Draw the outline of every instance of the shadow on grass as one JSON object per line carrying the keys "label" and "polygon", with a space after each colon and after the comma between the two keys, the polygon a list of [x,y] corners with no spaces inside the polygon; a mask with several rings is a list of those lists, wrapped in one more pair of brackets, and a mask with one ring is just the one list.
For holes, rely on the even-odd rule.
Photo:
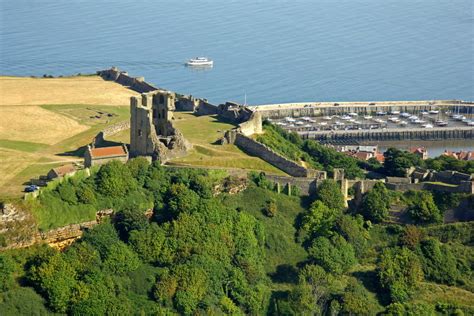
{"label": "shadow on grass", "polygon": [[[87,145],[85,145],[73,150],[64,152],[56,154],[58,156],[70,156],[83,157],[85,152],[87,149]],[[113,141],[105,140],[96,145],[96,148],[110,147],[115,146],[121,146],[122,144],[123,143]]]}
{"label": "shadow on grass", "polygon": [[376,294],[377,299],[381,305],[385,306],[391,303],[391,300],[388,292],[381,288],[378,279],[377,272],[374,270],[370,271],[358,271],[351,274],[361,282],[367,290]]}

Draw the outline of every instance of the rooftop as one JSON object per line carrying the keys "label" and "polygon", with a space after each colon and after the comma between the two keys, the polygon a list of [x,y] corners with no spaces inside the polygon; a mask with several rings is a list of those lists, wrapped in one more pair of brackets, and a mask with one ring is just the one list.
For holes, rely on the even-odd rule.
{"label": "rooftop", "polygon": [[59,176],[63,176],[69,173],[75,172],[76,170],[76,169],[73,164],[69,164],[65,165],[51,169]]}
{"label": "rooftop", "polygon": [[127,153],[123,146],[111,146],[113,147],[94,148],[90,149],[91,156],[94,158],[110,157],[117,156],[123,156],[127,155]]}

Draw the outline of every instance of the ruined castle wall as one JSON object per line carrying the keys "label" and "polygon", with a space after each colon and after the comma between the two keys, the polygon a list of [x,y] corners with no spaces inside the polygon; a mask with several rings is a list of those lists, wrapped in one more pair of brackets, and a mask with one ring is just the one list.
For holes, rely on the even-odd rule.
{"label": "ruined castle wall", "polygon": [[262,122],[262,118],[260,113],[258,112],[254,112],[247,121],[243,122],[244,123],[239,124],[240,132],[246,136],[249,136],[255,134],[259,134],[263,133]]}
{"label": "ruined castle wall", "polygon": [[207,115],[211,115],[218,114],[218,109],[216,106],[211,104],[207,102],[201,101],[199,104],[199,105],[196,110],[196,114],[200,116]]}
{"label": "ruined castle wall", "polygon": [[99,71],[96,73],[104,79],[114,81],[140,93],[144,93],[160,89],[145,81],[143,77],[132,77],[126,72],[121,71],[117,68],[113,67],[113,68],[105,70]]}
{"label": "ruined castle wall", "polygon": [[130,121],[124,121],[109,126],[104,129],[97,134],[94,139],[92,143],[93,146],[99,146],[104,143],[107,137],[113,135],[130,128]]}
{"label": "ruined castle wall", "polygon": [[277,183],[283,188],[289,184],[299,188],[302,195],[311,195],[316,192],[317,184],[317,180],[310,178],[301,178],[289,177],[270,175],[266,175],[265,177],[272,182]]}
{"label": "ruined castle wall", "polygon": [[249,154],[260,158],[280,169],[292,176],[297,177],[308,177],[309,171],[295,162],[288,159],[280,155],[272,150],[268,147],[263,144],[256,141],[242,134],[238,133],[235,138],[235,144],[244,151]]}
{"label": "ruined castle wall", "polygon": [[[147,135],[151,135],[154,130],[152,124],[150,115],[150,111],[146,108],[142,107],[137,97],[132,97],[130,111],[131,109],[130,132],[130,152],[131,156],[144,155],[152,155],[154,151],[153,141],[152,143],[151,136],[147,138]],[[144,101],[142,98],[142,102]]]}

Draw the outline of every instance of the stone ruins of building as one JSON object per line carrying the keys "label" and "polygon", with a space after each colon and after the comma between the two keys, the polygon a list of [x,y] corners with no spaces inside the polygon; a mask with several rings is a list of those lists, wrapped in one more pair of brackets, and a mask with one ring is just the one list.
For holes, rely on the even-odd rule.
{"label": "stone ruins of building", "polygon": [[131,97],[131,104],[130,144],[130,154],[133,156],[150,156],[163,162],[167,160],[185,155],[192,146],[183,136],[179,130],[172,125],[173,113],[176,109],[175,104],[176,97],[175,93],[169,91],[159,90],[144,94],[139,97]]}
{"label": "stone ruins of building", "polygon": [[128,161],[129,155],[126,145],[122,144],[121,146],[116,146],[97,148],[93,148],[89,145],[84,155],[84,166],[89,167],[98,165],[102,165],[110,161],[115,160],[126,162]]}

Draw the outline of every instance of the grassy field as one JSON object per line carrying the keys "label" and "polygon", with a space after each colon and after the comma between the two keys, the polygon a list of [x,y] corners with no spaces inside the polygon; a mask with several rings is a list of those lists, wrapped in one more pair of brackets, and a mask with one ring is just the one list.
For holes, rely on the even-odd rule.
{"label": "grassy field", "polygon": [[2,97],[0,103],[0,198],[14,198],[20,196],[25,183],[30,179],[47,173],[51,168],[74,161],[82,162],[81,148],[90,142],[97,133],[106,126],[111,124],[129,119],[129,97],[136,93],[112,82],[107,82],[96,76],[44,79],[5,77],[0,77],[0,89]]}
{"label": "grassy field", "polygon": [[138,94],[120,85],[110,81],[105,81],[98,76],[82,76],[59,78],[40,78],[18,77],[10,77],[0,76],[0,106],[9,105],[33,105],[56,104],[81,104],[98,105],[102,104],[111,105],[124,105],[129,104],[129,96]]}
{"label": "grassy field", "polygon": [[210,167],[253,170],[261,170],[273,174],[284,174],[281,170],[256,157],[249,156],[233,145],[218,145],[214,143],[224,135],[225,131],[235,127],[227,123],[219,122],[215,116],[205,116],[197,117],[190,113],[177,112],[175,115],[175,120],[174,124],[193,145],[192,151],[185,157],[172,160],[169,164],[177,165]]}

